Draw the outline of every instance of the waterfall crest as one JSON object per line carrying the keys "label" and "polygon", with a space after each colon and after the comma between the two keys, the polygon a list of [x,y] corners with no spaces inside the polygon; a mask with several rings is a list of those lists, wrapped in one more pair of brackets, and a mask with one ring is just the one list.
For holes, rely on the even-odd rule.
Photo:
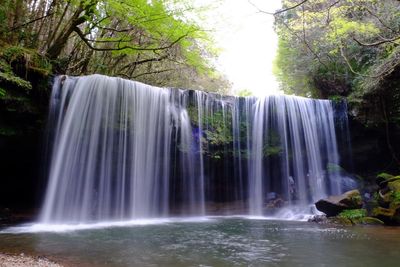
{"label": "waterfall crest", "polygon": [[328,194],[341,192],[340,177],[327,171],[327,164],[340,164],[336,138],[334,106],[327,100],[316,100],[292,96],[269,96],[259,99],[252,97],[224,97],[206,92],[153,87],[138,82],[98,75],[80,77],[57,77],[54,82],[50,105],[49,124],[51,149],[48,184],[40,220],[46,223],[74,223],[158,217],[177,215],[238,214],[265,215],[265,209],[271,199],[282,199],[284,206],[307,205]]}

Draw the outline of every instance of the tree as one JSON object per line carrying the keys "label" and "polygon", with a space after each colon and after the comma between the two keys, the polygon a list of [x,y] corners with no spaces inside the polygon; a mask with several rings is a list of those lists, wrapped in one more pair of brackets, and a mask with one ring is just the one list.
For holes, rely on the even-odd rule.
{"label": "tree", "polygon": [[[3,51],[12,46],[18,46],[34,50],[51,62],[53,67],[52,72],[79,75],[98,73],[128,78],[163,86],[169,81],[182,79],[182,84],[176,83],[176,86],[188,85],[192,81],[204,81],[204,85],[216,83],[222,88],[211,88],[226,90],[225,78],[214,69],[210,60],[215,54],[211,39],[202,27],[193,21],[197,11],[189,1],[177,0],[166,1],[156,0],[149,1],[145,0],[70,0],[66,1],[56,0],[7,0],[0,5],[0,47]],[[155,75],[159,75],[161,79],[154,79]],[[168,74],[169,79],[165,79],[164,74]]]}
{"label": "tree", "polygon": [[283,86],[285,91],[302,95],[307,95],[327,97],[333,95],[339,95],[346,96],[370,92],[378,88],[380,83],[388,77],[395,71],[399,64],[400,18],[400,2],[393,0],[386,1],[364,0],[330,0],[326,1],[316,0],[302,1],[286,0],[282,2],[285,7],[296,7],[276,14],[276,29],[279,36],[279,47],[275,71]]}
{"label": "tree", "polygon": [[373,0],[282,0],[284,8],[281,12],[275,13],[276,31],[279,37],[279,46],[275,66],[275,72],[285,92],[314,97],[331,98],[346,97],[357,120],[367,125],[382,129],[386,135],[387,146],[395,163],[400,164],[399,157],[396,153],[396,143],[391,141],[400,124],[400,82],[398,78],[400,74],[400,1],[394,0],[379,1]]}

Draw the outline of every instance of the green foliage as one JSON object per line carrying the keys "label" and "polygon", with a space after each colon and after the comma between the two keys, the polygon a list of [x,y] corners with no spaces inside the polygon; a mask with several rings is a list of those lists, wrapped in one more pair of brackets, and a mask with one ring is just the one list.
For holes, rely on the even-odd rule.
{"label": "green foliage", "polygon": [[250,90],[246,89],[241,89],[243,90],[239,90],[237,93],[238,96],[243,97],[252,96],[253,94]]}
{"label": "green foliage", "polygon": [[207,137],[204,141],[212,145],[217,146],[222,146],[230,143],[233,141],[232,130],[232,122],[231,113],[224,113],[220,110],[215,112],[211,115],[206,114],[202,116],[202,119],[199,123],[198,115],[198,109],[194,106],[189,106],[188,109],[189,116],[191,120],[193,126],[198,127],[200,122],[204,132]]}
{"label": "green foliage", "polygon": [[32,89],[30,82],[26,81],[12,73],[4,73],[0,71],[0,81],[2,82],[6,82],[17,86],[18,87],[29,90],[30,89]]}
{"label": "green foliage", "polygon": [[[277,56],[274,63],[274,71],[284,91],[290,94],[330,98],[334,100],[344,96],[349,98],[354,103],[363,103],[362,99],[375,91],[382,90],[382,86],[399,69],[400,55],[400,36],[397,30],[400,23],[400,2],[393,0],[384,1],[366,0],[345,0],[341,1],[331,0],[324,1],[318,0],[310,0],[297,7],[276,16],[276,28],[279,38]],[[294,6],[300,1],[290,0],[282,0],[283,6]],[[398,86],[394,86],[393,91],[400,90]]]}
{"label": "green foliage", "polygon": [[4,97],[6,94],[6,90],[2,88],[0,88],[0,98]]}
{"label": "green foliage", "polygon": [[[44,76],[48,76],[51,73],[52,67],[49,61],[35,50],[26,48],[19,46],[9,46],[2,49],[1,57],[5,62],[11,66],[17,64],[23,64],[26,72],[29,71],[39,73]],[[13,68],[11,67],[8,69],[10,70]]]}
{"label": "green foliage", "polygon": [[354,209],[350,210],[345,210],[341,212],[337,217],[344,218],[352,220],[361,218],[367,216],[367,211],[364,209]]}
{"label": "green foliage", "polygon": [[335,103],[339,103],[344,100],[343,96],[337,95],[334,95],[330,96],[327,98]]}
{"label": "green foliage", "polygon": [[216,71],[212,63],[218,51],[213,45],[213,41],[208,32],[201,27],[199,18],[206,8],[190,0],[151,0],[88,0],[54,1],[50,4],[46,5],[30,1],[18,1],[4,0],[0,5],[0,50],[3,60],[12,67],[16,77],[26,80],[27,75],[13,66],[22,63],[27,71],[47,76],[51,72],[81,75],[96,73],[132,79],[159,86],[188,87],[194,84],[198,85],[196,89],[209,90],[226,93],[230,86],[225,77]]}
{"label": "green foliage", "polygon": [[[51,71],[51,65],[48,60],[44,57],[38,54],[37,51],[19,46],[7,46],[5,47],[0,47],[0,82],[4,87],[8,87],[17,88],[25,90],[31,90],[32,86],[31,82],[27,80],[28,73],[34,73],[39,75],[45,77],[49,75]],[[19,75],[16,74],[14,70],[19,70]],[[5,94],[6,89],[3,89]]]}

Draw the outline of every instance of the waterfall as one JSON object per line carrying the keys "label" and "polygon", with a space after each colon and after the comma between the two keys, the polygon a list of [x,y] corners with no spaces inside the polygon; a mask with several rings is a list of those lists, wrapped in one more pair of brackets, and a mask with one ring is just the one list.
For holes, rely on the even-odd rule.
{"label": "waterfall", "polygon": [[336,140],[335,115],[332,102],[292,96],[268,96],[258,99],[254,97],[226,97],[206,92],[155,87],[132,81],[98,75],[80,77],[57,77],[54,82],[50,103],[49,125],[51,150],[48,183],[41,214],[41,221],[47,223],[75,223],[171,216],[201,216],[211,214],[240,214],[265,215],[266,208],[273,199],[281,199],[284,206],[307,205],[331,193],[340,193],[341,189],[337,177],[327,173],[327,164],[340,164]]}

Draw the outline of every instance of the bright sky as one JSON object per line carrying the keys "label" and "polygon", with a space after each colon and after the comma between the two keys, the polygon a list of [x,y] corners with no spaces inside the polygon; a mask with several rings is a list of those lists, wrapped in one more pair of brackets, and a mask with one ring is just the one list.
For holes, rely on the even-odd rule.
{"label": "bright sky", "polygon": [[[279,94],[278,85],[275,78],[272,73],[272,63],[274,59],[277,46],[277,37],[273,29],[273,16],[261,13],[247,0],[221,0],[222,4],[217,7],[214,11],[210,12],[207,19],[214,29],[214,37],[218,46],[222,51],[218,60],[217,65],[220,70],[227,75],[228,79],[233,83],[233,91],[237,91],[245,89],[252,91],[254,95]],[[273,12],[281,7],[281,0],[252,0],[252,3],[261,9],[269,12]],[[198,0],[203,3],[210,1],[211,0]]]}

